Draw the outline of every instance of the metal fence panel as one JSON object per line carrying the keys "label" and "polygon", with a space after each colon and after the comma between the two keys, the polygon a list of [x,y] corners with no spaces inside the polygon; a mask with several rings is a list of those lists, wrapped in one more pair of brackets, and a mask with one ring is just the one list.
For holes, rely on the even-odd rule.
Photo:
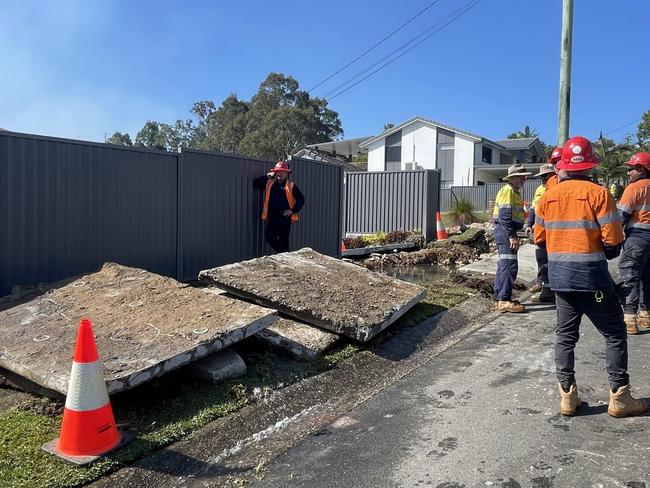
{"label": "metal fence panel", "polygon": [[163,152],[120,148],[115,146],[5,132],[0,133],[0,296],[8,293],[13,285],[45,283],[96,270],[106,261],[114,261],[127,265],[139,267],[168,276],[176,276],[177,194],[177,155]]}
{"label": "metal fence panel", "polygon": [[453,199],[451,194],[451,190],[447,188],[448,189],[440,189],[440,212],[449,212],[453,209],[452,201]]}
{"label": "metal fence panel", "polygon": [[[271,170],[274,163],[238,156],[191,150],[184,150],[181,155],[179,174],[179,197],[180,207],[179,232],[179,279],[183,280],[196,278],[200,270],[253,258],[273,252],[264,241],[264,223],[260,220],[263,192],[253,188],[253,180]],[[342,213],[343,169],[339,166],[307,160],[292,160],[291,166],[294,171],[292,178],[305,195],[306,203],[300,214],[300,221],[293,225],[290,238],[291,248],[311,247],[324,254],[339,256],[342,227]]]}
{"label": "metal fence panel", "polygon": [[438,171],[401,171],[397,172],[370,172],[348,173],[346,177],[346,215],[345,224],[346,233],[357,233],[361,234],[402,230],[420,229],[429,240],[435,233],[435,214],[438,210],[440,199],[440,176]]}
{"label": "metal fence panel", "polygon": [[467,200],[471,203],[473,208],[478,211],[486,209],[486,191],[485,186],[481,185],[482,186],[456,186],[451,188],[451,204],[452,210],[457,198],[459,200]]}

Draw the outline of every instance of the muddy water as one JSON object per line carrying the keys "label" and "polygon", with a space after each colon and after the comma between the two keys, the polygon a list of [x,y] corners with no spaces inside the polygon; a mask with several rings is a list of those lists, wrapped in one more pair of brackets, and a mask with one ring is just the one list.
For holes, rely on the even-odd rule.
{"label": "muddy water", "polygon": [[385,266],[380,270],[384,273],[395,278],[416,284],[421,285],[441,280],[447,277],[452,269],[451,267],[442,266],[427,264],[420,264],[406,267],[390,266]]}

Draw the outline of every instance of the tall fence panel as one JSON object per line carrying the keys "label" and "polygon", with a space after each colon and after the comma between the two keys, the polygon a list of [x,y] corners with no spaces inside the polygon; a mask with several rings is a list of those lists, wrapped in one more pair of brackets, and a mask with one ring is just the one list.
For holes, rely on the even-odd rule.
{"label": "tall fence panel", "polygon": [[[257,257],[271,252],[264,239],[264,223],[260,220],[263,192],[253,188],[253,180],[271,170],[273,163],[244,157],[192,150],[183,150],[179,170],[179,279],[195,279],[200,270]],[[293,225],[290,238],[291,248],[295,249],[307,246],[325,254],[336,256],[340,255],[340,242],[342,226],[342,201],[343,171],[340,166],[305,160],[293,160],[290,165],[294,171],[292,178],[305,195],[306,203],[300,214],[300,221]]]}
{"label": "tall fence panel", "polygon": [[53,281],[96,270],[106,261],[114,261],[170,276],[176,276],[177,196],[177,154],[122,148],[107,145],[5,132],[0,133],[0,295],[8,294],[12,285],[33,284]]}
{"label": "tall fence panel", "polygon": [[347,233],[373,233],[379,231],[388,232],[398,230],[421,229],[428,241],[435,237],[435,215],[439,208],[440,194],[440,172],[430,171],[371,172],[347,173],[346,180],[345,229]]}

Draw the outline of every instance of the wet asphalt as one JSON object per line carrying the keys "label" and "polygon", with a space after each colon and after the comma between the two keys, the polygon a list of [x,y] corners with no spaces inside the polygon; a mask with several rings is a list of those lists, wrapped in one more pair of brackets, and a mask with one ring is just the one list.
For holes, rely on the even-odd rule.
{"label": "wet asphalt", "polygon": [[[577,382],[584,403],[576,417],[570,418],[559,415],[559,397],[554,371],[553,351],[555,312],[554,306],[538,305],[525,315],[502,315],[454,346],[296,445],[270,463],[250,486],[257,488],[412,487],[458,488],[463,487],[650,487],[650,417],[615,419],[607,414],[608,389],[604,361],[604,341],[587,319],[583,320],[577,352]],[[633,393],[650,401],[650,332],[629,338],[630,370]]]}

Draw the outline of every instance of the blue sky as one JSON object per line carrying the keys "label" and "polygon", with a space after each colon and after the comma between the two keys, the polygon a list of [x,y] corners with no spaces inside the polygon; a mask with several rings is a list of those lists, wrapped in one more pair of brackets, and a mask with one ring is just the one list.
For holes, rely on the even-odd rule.
{"label": "blue sky", "polygon": [[[0,22],[0,127],[16,131],[100,141],[116,129],[134,134],[148,120],[168,122],[187,117],[193,101],[212,98],[218,105],[231,91],[248,100],[271,70],[291,75],[307,90],[428,5],[432,0],[308,2],[304,0],[244,1],[56,1],[4,0]],[[561,0],[483,0],[474,9],[399,60],[332,101],[330,107],[339,112],[347,138],[379,133],[386,122],[398,123],[418,114],[497,140],[529,123],[551,145],[556,139],[561,13]],[[648,46],[650,3],[646,0],[575,0],[571,133],[594,137],[633,121],[650,108],[650,69]],[[312,94],[321,96],[465,4],[467,0],[442,0],[395,36]],[[636,129],[633,124],[609,135],[617,139]]]}

